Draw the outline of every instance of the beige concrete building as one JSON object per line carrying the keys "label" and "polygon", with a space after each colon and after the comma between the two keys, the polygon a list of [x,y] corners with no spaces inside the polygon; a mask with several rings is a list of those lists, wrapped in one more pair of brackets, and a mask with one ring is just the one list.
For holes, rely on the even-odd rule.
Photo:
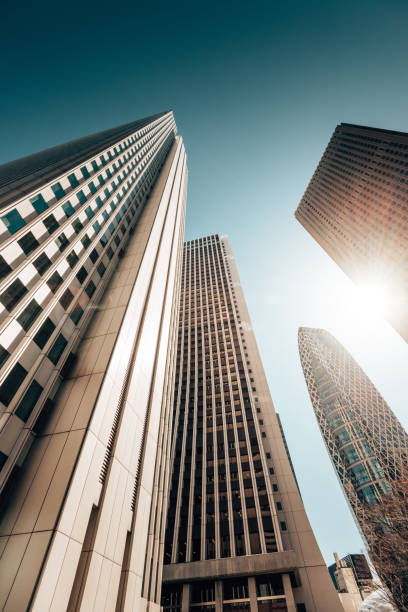
{"label": "beige concrete building", "polygon": [[161,520],[166,488],[173,385],[187,177],[185,150],[170,111],[59,146],[0,167],[0,402],[1,511],[0,532],[0,609],[12,612],[27,610],[139,611],[159,610],[163,529]]}
{"label": "beige concrete building", "polygon": [[341,612],[342,608],[306,515],[285,445],[279,421],[274,409],[230,245],[226,237],[214,235],[185,243],[182,278],[176,371],[169,501],[164,552],[162,603],[164,611],[219,612],[273,611],[302,612]]}
{"label": "beige concrete building", "polygon": [[296,211],[296,218],[353,281],[374,293],[385,295],[384,315],[407,342],[408,339],[408,134],[394,131],[342,123],[337,126]]}

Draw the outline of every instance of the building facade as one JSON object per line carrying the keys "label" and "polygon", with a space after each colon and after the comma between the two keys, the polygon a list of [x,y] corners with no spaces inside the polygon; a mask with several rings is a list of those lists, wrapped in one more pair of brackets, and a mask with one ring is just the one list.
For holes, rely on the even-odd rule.
{"label": "building facade", "polygon": [[164,553],[162,604],[165,612],[255,611],[322,612],[341,610],[341,606],[308,521],[294,477],[278,419],[272,402],[230,245],[226,237],[215,235],[185,242],[180,304],[169,497]]}
{"label": "building facade", "polygon": [[169,439],[182,258],[187,173],[184,147],[170,111],[52,148],[0,167],[0,397],[2,413],[0,429],[1,489],[0,609],[5,610],[84,610],[160,610],[162,516],[169,455]]}
{"label": "building facade", "polygon": [[323,329],[300,328],[298,337],[300,357],[306,382],[315,414],[328,452],[336,472],[363,536],[366,529],[365,516],[365,504],[373,505],[386,494],[390,493],[390,482],[400,477],[408,463],[408,436],[391,410],[382,397],[357,363],[341,344],[330,334]]}
{"label": "building facade", "polygon": [[408,134],[404,133],[340,123],[336,128],[317,168],[295,213],[297,219],[350,278],[359,285],[374,285],[389,296],[385,316],[406,341],[408,340]]}
{"label": "building facade", "polygon": [[349,554],[341,559],[338,558],[337,554],[334,555],[336,562],[329,566],[328,569],[336,589],[341,590],[341,585],[336,578],[336,569],[345,567],[351,569],[354,577],[355,582],[359,590],[363,597],[367,594],[372,591],[373,585],[373,576],[369,566],[365,555],[361,553],[357,554]]}

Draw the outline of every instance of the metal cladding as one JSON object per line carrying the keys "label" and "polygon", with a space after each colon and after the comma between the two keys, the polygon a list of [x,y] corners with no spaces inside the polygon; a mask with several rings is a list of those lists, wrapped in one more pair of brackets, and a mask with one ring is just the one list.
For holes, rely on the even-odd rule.
{"label": "metal cladding", "polygon": [[173,381],[187,180],[186,155],[170,111],[75,141],[0,167],[2,206],[0,218],[0,397],[2,412],[0,439],[2,506],[1,510],[0,605],[1,610],[134,610],[159,610],[162,563],[162,520],[168,464]]}

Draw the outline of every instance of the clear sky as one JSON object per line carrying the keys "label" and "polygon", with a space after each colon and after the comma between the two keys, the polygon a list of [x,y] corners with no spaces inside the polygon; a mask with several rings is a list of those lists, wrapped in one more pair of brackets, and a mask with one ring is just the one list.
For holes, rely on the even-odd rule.
{"label": "clear sky", "polygon": [[343,554],[360,551],[362,544],[325,450],[308,397],[297,352],[297,327],[301,325],[326,328],[343,342],[378,387],[404,425],[408,426],[406,383],[408,376],[408,347],[388,325],[362,309],[350,282],[292,216],[336,124],[342,121],[408,132],[408,35],[408,4],[405,0],[321,0],[169,2],[75,2],[3,3],[1,19],[1,55],[2,73],[0,163],[103,129],[172,108],[186,145],[190,172],[186,239],[217,232],[230,237],[276,407],[281,416],[306,508],[326,561],[332,562],[332,550]]}

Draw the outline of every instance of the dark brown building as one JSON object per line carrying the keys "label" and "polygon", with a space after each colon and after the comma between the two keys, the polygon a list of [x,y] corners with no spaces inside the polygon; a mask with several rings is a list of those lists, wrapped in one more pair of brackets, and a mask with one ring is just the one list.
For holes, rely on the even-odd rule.
{"label": "dark brown building", "polygon": [[183,263],[176,372],[170,492],[165,539],[162,602],[165,611],[237,611],[338,612],[341,607],[307,518],[294,477],[278,419],[273,406],[228,238],[214,235],[185,243]]}

